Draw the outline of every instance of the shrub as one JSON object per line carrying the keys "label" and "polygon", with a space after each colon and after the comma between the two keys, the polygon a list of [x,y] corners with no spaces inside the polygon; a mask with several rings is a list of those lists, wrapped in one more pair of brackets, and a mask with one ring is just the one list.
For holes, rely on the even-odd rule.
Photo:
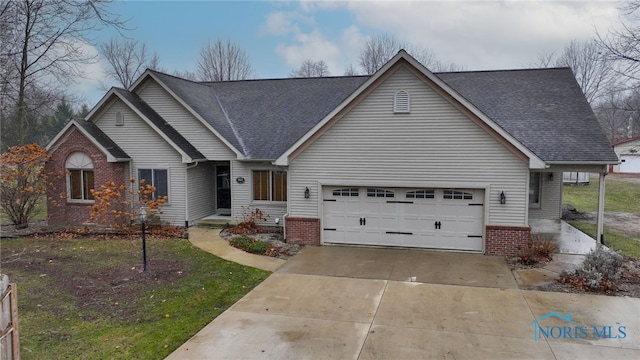
{"label": "shrub", "polygon": [[259,221],[267,221],[267,216],[258,208],[252,209],[248,207],[243,207],[243,221],[239,224],[227,230],[232,234],[243,235],[253,234],[265,232],[265,230],[256,223]]}
{"label": "shrub", "polygon": [[525,265],[534,265],[540,262],[549,262],[552,258],[552,254],[558,251],[559,247],[557,242],[552,235],[544,234],[533,235],[526,248],[521,251],[518,256],[520,262]]}
{"label": "shrub", "polygon": [[230,240],[230,245],[250,253],[259,254],[266,254],[269,249],[270,249],[271,245],[267,242],[243,236],[244,237],[236,237]]}
{"label": "shrub", "polygon": [[616,291],[617,287],[616,283],[621,277],[623,269],[623,257],[615,251],[605,247],[601,247],[586,255],[585,259],[579,268],[572,270],[566,270],[561,273],[559,279],[561,282],[568,283],[580,289],[585,290]]}

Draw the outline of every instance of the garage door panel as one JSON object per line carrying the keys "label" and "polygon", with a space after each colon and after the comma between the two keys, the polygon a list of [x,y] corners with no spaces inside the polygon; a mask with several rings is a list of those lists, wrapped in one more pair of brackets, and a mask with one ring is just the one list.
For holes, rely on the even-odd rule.
{"label": "garage door panel", "polygon": [[[323,212],[323,228],[335,228],[337,231],[325,231],[323,240],[327,243],[339,243],[448,249],[481,251],[483,247],[483,239],[469,236],[483,236],[484,191],[471,189],[454,190],[434,189],[368,188],[361,187],[348,189],[334,188],[323,189],[325,200],[329,198],[336,201],[325,201]],[[346,194],[359,196],[335,196],[336,192],[340,195]],[[440,223],[440,228],[436,229],[436,223]],[[475,202],[474,206],[468,205]]]}

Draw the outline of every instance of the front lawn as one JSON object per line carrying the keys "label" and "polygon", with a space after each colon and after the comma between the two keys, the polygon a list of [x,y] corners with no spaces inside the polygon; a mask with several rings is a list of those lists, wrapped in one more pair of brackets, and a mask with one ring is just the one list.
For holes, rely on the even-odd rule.
{"label": "front lawn", "polygon": [[147,239],[148,269],[146,273],[141,272],[141,239],[77,239],[54,237],[32,237],[16,239],[3,239],[0,244],[0,268],[18,287],[19,321],[22,359],[162,359],[174,350],[268,276],[268,272],[240,265],[221,259],[194,247],[185,239]]}
{"label": "front lawn", "polygon": [[[607,180],[605,194],[605,212],[628,212],[640,215],[640,185],[621,181],[611,180]],[[565,185],[563,188],[563,203],[571,205],[582,212],[590,212],[597,211],[599,179],[592,176],[589,184],[585,185]]]}
{"label": "front lawn", "polygon": [[[606,246],[619,252],[623,255],[632,256],[630,257],[640,258],[640,243],[632,238],[612,231],[606,227],[604,229],[604,237]],[[569,221],[570,224],[586,234],[595,239],[597,234],[597,225],[579,221]]]}

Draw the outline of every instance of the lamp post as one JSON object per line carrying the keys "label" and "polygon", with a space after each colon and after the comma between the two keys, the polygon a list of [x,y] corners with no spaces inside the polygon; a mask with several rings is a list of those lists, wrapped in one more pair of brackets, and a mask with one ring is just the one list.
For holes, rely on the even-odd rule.
{"label": "lamp post", "polygon": [[140,208],[139,213],[139,217],[141,225],[142,240],[143,262],[143,272],[146,272],[147,268],[146,247],[146,222],[147,208],[144,206]]}

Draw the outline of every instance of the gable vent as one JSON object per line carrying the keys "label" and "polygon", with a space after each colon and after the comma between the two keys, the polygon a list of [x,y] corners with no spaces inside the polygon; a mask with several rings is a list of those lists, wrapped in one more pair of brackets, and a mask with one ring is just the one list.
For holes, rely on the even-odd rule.
{"label": "gable vent", "polygon": [[116,126],[123,126],[124,124],[124,118],[121,112],[117,111],[119,112],[116,112],[116,116],[115,123]]}
{"label": "gable vent", "polygon": [[394,100],[394,113],[410,113],[410,96],[408,92],[404,90],[400,90],[395,93]]}

